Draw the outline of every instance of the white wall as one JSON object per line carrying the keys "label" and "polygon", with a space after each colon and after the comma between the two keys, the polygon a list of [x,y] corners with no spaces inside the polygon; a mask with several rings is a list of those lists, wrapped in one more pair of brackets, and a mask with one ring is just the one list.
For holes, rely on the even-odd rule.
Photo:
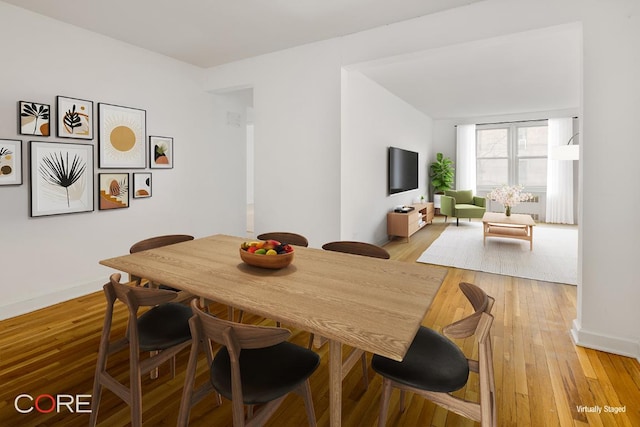
{"label": "white wall", "polygon": [[[23,186],[0,187],[0,218],[3,246],[0,262],[1,280],[0,318],[5,318],[100,289],[112,270],[98,264],[98,260],[126,253],[133,242],[157,234],[188,233],[200,236],[219,230],[210,212],[219,199],[217,184],[212,178],[211,159],[219,157],[210,124],[213,108],[211,96],[202,90],[203,70],[58,22],[0,2],[0,56],[4,58],[0,67],[0,138],[23,139]],[[52,136],[36,138],[17,134],[17,102],[23,100],[51,104],[54,123],[56,94],[94,101],[95,112],[99,101],[147,110],[147,134],[174,136],[175,166],[170,170],[151,170],[153,178],[152,198],[146,199],[131,199],[129,209],[98,211],[87,213],[29,218],[29,195],[28,140],[40,140],[50,142],[88,142],[55,138],[55,127]],[[97,135],[91,143],[97,156]]]}
{"label": "white wall", "polygon": [[[426,192],[427,178],[427,149],[431,142],[431,119],[382,87],[357,71],[345,71],[342,86],[343,99],[341,159],[341,238],[347,240],[356,240],[379,244],[385,243],[388,239],[386,228],[386,214],[396,205],[410,204]],[[419,189],[388,196],[387,190],[387,149],[390,145],[419,153]]]}
{"label": "white wall", "polygon": [[[575,22],[582,23],[584,64],[581,143],[582,215],[580,229],[581,286],[578,291],[578,316],[573,333],[578,341],[587,346],[605,348],[615,352],[640,356],[639,332],[640,314],[634,307],[640,296],[634,263],[640,223],[635,216],[640,207],[640,198],[628,199],[629,187],[640,182],[640,170],[635,164],[640,155],[640,146],[637,142],[640,124],[635,116],[640,109],[640,79],[640,29],[638,3],[632,0],[589,2],[577,0],[488,0],[463,7],[351,35],[209,69],[206,87],[212,89],[252,83],[255,90],[256,140],[256,161],[264,164],[276,161],[291,165],[303,156],[304,167],[289,166],[297,183],[275,189],[265,183],[256,186],[256,209],[276,209],[283,201],[303,210],[304,219],[293,212],[286,221],[276,216],[261,215],[265,229],[283,226],[309,234],[315,244],[340,236],[341,186],[337,171],[350,166],[340,163],[340,71],[342,67],[392,56]],[[604,206],[603,200],[625,199],[627,209],[616,212],[615,222]],[[455,152],[441,149],[446,154]]]}
{"label": "white wall", "polygon": [[340,56],[333,40],[284,51],[210,69],[206,90],[223,90],[236,87],[253,86],[255,181],[255,233],[286,230],[301,233],[308,238],[311,246],[320,246],[326,241],[339,239],[340,233]]}

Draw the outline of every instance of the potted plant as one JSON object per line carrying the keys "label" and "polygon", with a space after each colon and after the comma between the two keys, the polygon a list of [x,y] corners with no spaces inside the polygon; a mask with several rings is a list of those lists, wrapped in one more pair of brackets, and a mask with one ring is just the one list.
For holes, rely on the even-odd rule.
{"label": "potted plant", "polygon": [[454,170],[453,161],[449,158],[444,156],[443,153],[437,153],[436,160],[430,166],[430,173],[431,183],[434,193],[434,208],[440,208],[440,195],[444,194],[444,191],[451,189],[453,186]]}

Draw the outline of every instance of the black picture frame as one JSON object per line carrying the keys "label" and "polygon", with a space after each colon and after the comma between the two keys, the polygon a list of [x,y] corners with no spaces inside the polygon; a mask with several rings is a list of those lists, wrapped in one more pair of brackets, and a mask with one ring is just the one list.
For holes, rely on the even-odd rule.
{"label": "black picture frame", "polygon": [[174,164],[173,137],[159,136],[149,136],[149,167],[152,169],[172,169]]}
{"label": "black picture frame", "polygon": [[22,162],[22,140],[4,139],[0,139],[0,186],[20,185],[23,183]]}
{"label": "black picture frame", "polygon": [[133,173],[133,198],[148,198],[152,197],[152,173],[148,172],[142,172],[140,173]]}
{"label": "black picture frame", "polygon": [[30,216],[35,217],[84,212],[90,212],[94,210],[93,178],[94,180],[93,145],[85,144],[37,141],[30,141]]}
{"label": "black picture frame", "polygon": [[114,172],[112,173],[98,173],[98,204],[99,210],[109,210],[127,208],[130,206],[130,188],[129,173]]}
{"label": "black picture frame", "polygon": [[22,135],[50,137],[51,132],[51,108],[50,104],[27,101],[18,101],[18,133]]}
{"label": "black picture frame", "polygon": [[57,118],[56,123],[57,136],[60,138],[68,138],[88,140],[93,140],[94,124],[94,118],[93,101],[63,96],[57,96],[56,105]]}
{"label": "black picture frame", "polygon": [[145,169],[147,164],[146,147],[146,110],[104,103],[98,103],[99,151],[98,150],[99,168],[104,169]]}

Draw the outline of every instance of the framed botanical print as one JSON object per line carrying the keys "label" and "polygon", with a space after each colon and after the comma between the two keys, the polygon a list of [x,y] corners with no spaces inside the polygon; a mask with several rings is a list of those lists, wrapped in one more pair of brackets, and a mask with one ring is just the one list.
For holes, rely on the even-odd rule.
{"label": "framed botanical print", "polygon": [[94,117],[93,110],[93,102],[91,101],[61,96],[57,96],[57,137],[93,140]]}
{"label": "framed botanical print", "polygon": [[152,173],[133,173],[133,198],[147,198],[151,197],[152,193]]}
{"label": "framed botanical print", "polygon": [[99,210],[105,210],[125,208],[129,207],[129,173],[100,173],[98,178],[99,182]]}
{"label": "framed botanical print", "polygon": [[98,103],[99,138],[99,168],[146,168],[146,111],[138,109],[101,103]]}
{"label": "framed botanical print", "polygon": [[88,144],[58,143],[35,141],[30,141],[30,167],[31,217],[93,211],[94,207],[93,184],[93,146]]}
{"label": "framed botanical print", "polygon": [[51,105],[33,102],[19,101],[18,106],[18,132],[23,135],[42,136],[50,136],[50,106]]}
{"label": "framed botanical print", "polygon": [[18,185],[22,184],[22,141],[20,140],[0,139],[0,185]]}
{"label": "framed botanical print", "polygon": [[173,137],[153,136],[149,136],[150,168],[173,168]]}

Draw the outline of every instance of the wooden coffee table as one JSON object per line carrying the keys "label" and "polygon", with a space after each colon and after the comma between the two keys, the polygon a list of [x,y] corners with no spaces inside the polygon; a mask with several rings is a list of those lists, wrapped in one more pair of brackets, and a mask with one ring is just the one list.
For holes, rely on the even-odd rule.
{"label": "wooden coffee table", "polygon": [[499,237],[526,240],[530,242],[530,250],[533,250],[533,228],[536,224],[531,215],[525,214],[512,214],[507,217],[504,213],[486,212],[482,218],[483,226],[483,244],[486,244],[486,237]]}

